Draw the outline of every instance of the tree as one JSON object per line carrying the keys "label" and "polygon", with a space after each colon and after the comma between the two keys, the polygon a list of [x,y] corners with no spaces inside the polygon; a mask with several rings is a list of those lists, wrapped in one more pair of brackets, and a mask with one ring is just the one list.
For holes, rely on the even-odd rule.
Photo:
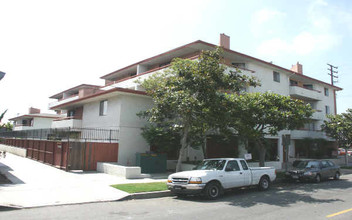
{"label": "tree", "polygon": [[226,129],[224,125],[227,118],[228,106],[226,106],[226,93],[237,93],[247,86],[255,86],[259,84],[254,78],[240,74],[240,71],[227,71],[226,66],[222,64],[221,49],[218,48],[214,51],[203,51],[198,60],[193,60],[176,58],[172,62],[170,67],[163,72],[155,74],[146,80],[140,83],[145,89],[148,95],[152,97],[155,106],[142,114],[150,122],[173,131],[179,133],[180,137],[180,144],[179,153],[176,171],[180,170],[184,151],[195,142],[200,141],[205,141],[206,132],[212,129]]}
{"label": "tree", "polygon": [[7,111],[6,109],[0,116],[0,123],[1,121],[2,120],[4,116]]}
{"label": "tree", "polygon": [[273,136],[278,134],[278,132],[285,129],[290,130],[296,129],[303,126],[311,116],[313,112],[311,107],[300,100],[291,99],[290,97],[276,94],[269,92],[263,93],[248,93],[240,95],[228,95],[228,100],[232,103],[231,116],[227,125],[237,131],[238,135],[253,141],[259,146],[259,162],[260,166],[265,166],[266,140],[265,136],[269,135]]}
{"label": "tree", "polygon": [[345,161],[347,166],[348,164],[348,160],[347,151],[349,147],[350,149],[352,142],[352,109],[347,109],[346,113],[344,113],[333,115],[328,115],[328,120],[325,120],[323,125],[322,126],[322,130],[325,131],[328,136],[335,139],[338,142],[339,146],[343,147],[344,148],[346,153],[345,156]]}

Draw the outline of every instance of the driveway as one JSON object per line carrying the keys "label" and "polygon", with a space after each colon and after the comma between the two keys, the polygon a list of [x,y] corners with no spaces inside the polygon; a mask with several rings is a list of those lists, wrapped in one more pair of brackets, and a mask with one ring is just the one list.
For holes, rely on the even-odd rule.
{"label": "driveway", "polygon": [[159,179],[150,179],[128,180],[124,178],[96,172],[67,172],[39,162],[30,159],[17,156],[8,153],[6,158],[1,158],[0,163],[0,173],[4,174],[13,184],[0,184],[0,206],[22,207],[26,208],[44,206],[82,203],[106,201],[114,201],[122,199],[129,195],[128,193],[109,187],[113,184],[136,182],[141,182],[162,181]]}

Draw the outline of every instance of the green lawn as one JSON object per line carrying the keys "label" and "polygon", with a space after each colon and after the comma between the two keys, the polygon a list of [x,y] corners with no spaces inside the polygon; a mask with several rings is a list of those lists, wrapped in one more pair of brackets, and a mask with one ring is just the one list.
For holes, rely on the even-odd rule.
{"label": "green lawn", "polygon": [[140,183],[122,184],[112,185],[112,187],[130,193],[147,192],[158,191],[162,191],[167,190],[167,187],[166,182],[154,182],[150,183]]}

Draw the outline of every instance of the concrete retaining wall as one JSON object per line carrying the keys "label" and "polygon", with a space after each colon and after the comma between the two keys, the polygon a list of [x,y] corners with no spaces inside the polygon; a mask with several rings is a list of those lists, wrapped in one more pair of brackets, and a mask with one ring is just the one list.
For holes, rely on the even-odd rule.
{"label": "concrete retaining wall", "polygon": [[18,156],[25,157],[26,157],[27,153],[27,149],[20,148],[11,146],[7,146],[7,145],[0,144],[0,151],[5,151],[9,153],[11,153]]}
{"label": "concrete retaining wall", "polygon": [[125,178],[128,179],[141,178],[141,167],[133,166],[122,166],[115,163],[98,162],[97,165],[97,171],[100,172],[106,173],[112,175],[120,176]]}

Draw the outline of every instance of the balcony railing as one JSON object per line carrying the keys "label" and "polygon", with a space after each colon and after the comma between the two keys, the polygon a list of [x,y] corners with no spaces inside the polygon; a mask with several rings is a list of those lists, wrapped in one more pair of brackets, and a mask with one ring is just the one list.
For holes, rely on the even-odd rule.
{"label": "balcony railing", "polygon": [[82,126],[82,120],[75,117],[63,117],[65,118],[61,118],[53,120],[51,128],[63,128],[70,127],[81,128]]}
{"label": "balcony railing", "polygon": [[306,100],[315,100],[317,101],[322,100],[322,96],[321,91],[310,89],[296,85],[291,85],[290,88],[290,96],[295,97]]}
{"label": "balcony railing", "polygon": [[72,101],[77,100],[79,98],[77,94],[76,96],[72,96],[68,98],[60,100],[61,101],[57,101],[49,103],[49,108],[52,108],[59,105]]}
{"label": "balcony railing", "polygon": [[0,132],[0,138],[28,139],[48,140],[59,141],[98,141],[117,142],[119,137],[119,130],[113,129],[84,128],[58,128],[56,129],[37,129],[17,131],[10,131]]}

